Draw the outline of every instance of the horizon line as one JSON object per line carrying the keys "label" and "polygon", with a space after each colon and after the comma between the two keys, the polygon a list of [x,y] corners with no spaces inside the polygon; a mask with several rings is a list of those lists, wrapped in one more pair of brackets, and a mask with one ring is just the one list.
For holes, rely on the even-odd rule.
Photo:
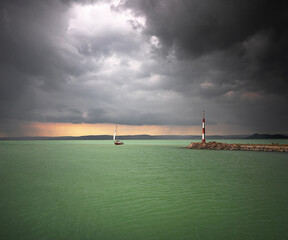
{"label": "horizon line", "polygon": [[[106,134],[103,134],[99,135],[85,135],[73,136],[69,135],[57,136],[0,136],[0,139],[7,139],[12,138],[10,139],[17,138],[72,138],[91,137],[111,137],[114,135]],[[196,135],[192,134],[188,135],[178,134],[169,134],[161,135],[141,134],[137,134],[135,135],[119,135],[119,137],[135,137],[139,136],[156,137],[201,137],[201,134]],[[286,133],[272,133],[274,134],[268,133],[253,133],[251,134],[217,134],[207,135],[205,136],[212,137],[217,137],[234,136],[245,136],[262,135],[266,135],[275,136],[279,135],[283,136],[288,137],[288,134]]]}

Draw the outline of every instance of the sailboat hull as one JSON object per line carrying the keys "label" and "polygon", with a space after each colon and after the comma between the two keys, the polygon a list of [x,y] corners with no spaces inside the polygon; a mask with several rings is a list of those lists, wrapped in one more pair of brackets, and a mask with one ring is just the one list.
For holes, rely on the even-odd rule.
{"label": "sailboat hull", "polygon": [[121,142],[114,142],[115,145],[123,145],[125,143]]}

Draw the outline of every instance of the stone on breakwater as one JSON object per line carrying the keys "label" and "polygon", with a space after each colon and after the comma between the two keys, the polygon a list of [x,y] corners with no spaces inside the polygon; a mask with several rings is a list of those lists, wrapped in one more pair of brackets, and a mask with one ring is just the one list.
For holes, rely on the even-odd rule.
{"label": "stone on breakwater", "polygon": [[216,150],[236,150],[255,151],[266,151],[273,152],[271,151],[284,152],[288,152],[288,144],[281,144],[283,145],[277,144],[233,144],[223,143],[212,141],[214,142],[208,142],[204,143],[200,142],[193,142],[187,147],[190,149],[197,149]]}

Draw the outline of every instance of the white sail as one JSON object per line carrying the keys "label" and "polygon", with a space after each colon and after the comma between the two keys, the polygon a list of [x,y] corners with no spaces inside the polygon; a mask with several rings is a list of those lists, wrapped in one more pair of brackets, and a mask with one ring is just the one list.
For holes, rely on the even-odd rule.
{"label": "white sail", "polygon": [[118,140],[116,140],[117,134],[117,126],[116,124],[116,128],[114,132],[113,139],[115,145],[123,145],[124,143]]}
{"label": "white sail", "polygon": [[113,141],[115,142],[116,138],[116,129],[115,129],[113,137]]}

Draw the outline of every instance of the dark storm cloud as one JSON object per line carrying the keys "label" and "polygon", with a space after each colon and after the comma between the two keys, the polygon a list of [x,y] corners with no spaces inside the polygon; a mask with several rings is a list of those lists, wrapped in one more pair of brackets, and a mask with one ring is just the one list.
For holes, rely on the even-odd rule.
{"label": "dark storm cloud", "polygon": [[[24,120],[39,120],[39,116],[35,119],[35,110],[38,111],[39,105],[42,101],[42,96],[39,96],[39,92],[59,91],[67,82],[71,76],[78,76],[85,71],[87,71],[87,66],[82,66],[77,54],[67,50],[65,37],[63,33],[67,27],[67,12],[68,6],[56,0],[50,1],[37,1],[31,0],[23,1],[17,0],[7,1],[3,0],[0,4],[0,109],[1,107],[0,116],[6,123],[10,121],[15,128],[18,122],[12,119]],[[47,108],[48,102],[47,104],[43,109]],[[34,92],[37,88],[38,93]],[[5,128],[9,132],[9,128]]]}
{"label": "dark storm cloud", "polygon": [[[283,110],[287,105],[287,68],[288,36],[286,28],[287,22],[287,1],[276,2],[253,0],[221,0],[217,1],[201,0],[126,0],[117,5],[115,1],[63,0],[40,1],[36,0],[3,0],[0,4],[0,94],[0,132],[21,132],[21,127],[6,127],[10,124],[15,125],[22,121],[89,123],[98,123],[180,125],[198,125],[201,121],[201,112],[204,107],[209,117],[209,124],[232,124],[254,131],[288,131],[286,124],[288,120],[287,111]],[[97,3],[105,3],[113,13],[121,13],[128,9],[132,10],[133,15],[146,17],[145,25],[138,19],[113,18]],[[79,13],[78,5],[100,7],[99,9]],[[80,19],[84,14],[87,20]],[[275,128],[274,122],[279,123]]]}
{"label": "dark storm cloud", "polygon": [[[198,103],[208,110],[218,123],[231,123],[250,126],[251,131],[265,131],[265,125],[267,130],[272,122],[279,122],[278,129],[287,132],[286,121],[288,117],[287,108],[288,73],[287,69],[288,59],[288,32],[287,28],[288,18],[288,1],[278,1],[242,0],[226,1],[194,0],[190,1],[182,0],[128,0],[123,3],[123,7],[133,9],[135,14],[146,16],[146,24],[145,35],[150,36],[156,36],[160,42],[157,53],[169,59],[172,54],[176,57],[174,68],[170,68],[165,72],[169,76],[164,86],[190,96],[197,96],[202,100],[202,104]],[[195,103],[195,99],[191,98],[191,103]]]}
{"label": "dark storm cloud", "polygon": [[[279,1],[275,2],[266,0],[262,1],[258,0],[235,0],[231,1],[223,0],[218,1],[202,0],[140,0],[127,0],[124,6],[133,9],[136,13],[145,15],[147,19],[147,25],[146,34],[156,36],[160,39],[163,51],[167,53],[172,50],[176,50],[176,54],[178,58],[197,58],[211,53],[217,51],[224,52],[228,58],[237,56],[240,61],[245,61],[245,71],[249,71],[250,76],[250,80],[256,80],[261,81],[261,86],[257,86],[268,91],[285,94],[287,70],[288,39],[287,26],[288,21],[287,8],[288,6],[287,1]],[[226,71],[234,71],[227,66]]]}
{"label": "dark storm cloud", "polygon": [[[92,1],[37,1],[33,0],[23,1],[1,1],[0,6],[0,54],[0,108],[1,106],[0,117],[5,120],[5,127],[10,120],[12,125],[19,124],[12,119],[45,122],[68,122],[77,123],[86,122],[90,123],[105,122],[116,122],[118,117],[108,113],[114,111],[115,107],[111,107],[113,85],[111,81],[123,85],[123,73],[119,70],[116,76],[98,73],[105,71],[102,60],[116,53],[125,57],[120,60],[120,66],[129,66],[129,61],[124,58],[131,55],[138,51],[134,36],[127,32],[122,32],[123,26],[117,28],[117,24],[113,29],[103,28],[100,33],[90,34],[95,29],[89,29],[84,33],[76,29],[69,30],[70,20],[76,17],[70,11],[74,3],[85,5]],[[100,84],[91,87],[89,82],[96,83],[100,80]],[[105,64],[108,70],[116,63]],[[106,23],[108,19],[103,19],[106,21],[92,27]],[[6,128],[9,133],[13,127]],[[98,15],[90,17],[96,18],[96,24]],[[18,131],[22,128],[17,127]],[[100,1],[93,1],[95,3]]]}
{"label": "dark storm cloud", "polygon": [[73,59],[68,60],[56,50],[61,50],[61,46],[57,46],[61,40],[60,38],[63,31],[67,26],[65,15],[66,6],[54,1],[48,3],[40,1],[27,1],[27,4],[20,6],[15,6],[12,4],[8,4],[4,5],[1,24],[2,24],[1,39],[1,61],[3,64],[13,66],[16,70],[25,74],[36,76],[54,77],[61,72],[69,72],[73,75],[82,71],[81,66],[75,69],[77,65],[73,64]]}
{"label": "dark storm cloud", "polygon": [[263,30],[271,29],[276,34],[280,34],[285,28],[287,5],[286,1],[278,1],[277,4],[267,0],[262,1],[258,0],[235,0],[231,1],[223,0],[218,1],[202,0],[137,0],[127,0],[124,6],[134,9],[136,13],[143,14],[147,17],[147,28],[146,32],[151,35],[158,36],[164,44],[170,47],[174,45],[184,52],[188,51],[194,55],[201,55],[214,50],[225,49],[245,40]]}

